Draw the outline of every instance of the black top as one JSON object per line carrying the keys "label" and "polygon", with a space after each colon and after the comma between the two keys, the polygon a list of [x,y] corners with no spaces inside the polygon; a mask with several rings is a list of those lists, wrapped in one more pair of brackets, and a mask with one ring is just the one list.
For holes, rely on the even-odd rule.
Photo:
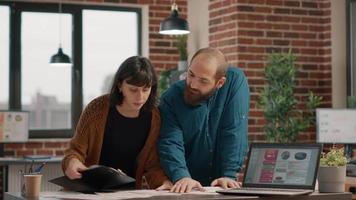
{"label": "black top", "polygon": [[128,118],[120,114],[115,107],[110,107],[104,135],[99,164],[111,167],[115,169],[120,169],[129,176],[135,177],[137,165],[137,157],[144,145],[150,130],[151,126],[152,112],[141,112],[137,118]]}

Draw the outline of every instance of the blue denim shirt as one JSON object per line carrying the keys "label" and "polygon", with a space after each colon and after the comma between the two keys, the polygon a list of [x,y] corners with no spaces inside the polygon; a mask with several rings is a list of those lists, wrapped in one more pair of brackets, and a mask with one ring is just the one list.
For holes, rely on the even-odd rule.
{"label": "blue denim shirt", "polygon": [[184,177],[190,177],[198,181],[203,185],[210,185],[213,180],[220,177],[225,177],[236,178],[236,174],[242,166],[245,155],[247,151],[248,143],[247,135],[249,104],[249,90],[247,80],[245,76],[241,70],[235,67],[230,67],[227,71],[225,84],[212,95],[209,99],[197,106],[192,106],[185,104],[183,94],[186,80],[177,82],[164,93],[161,99],[159,106],[162,120],[160,137],[158,141],[158,145],[161,164],[169,178],[174,182]]}

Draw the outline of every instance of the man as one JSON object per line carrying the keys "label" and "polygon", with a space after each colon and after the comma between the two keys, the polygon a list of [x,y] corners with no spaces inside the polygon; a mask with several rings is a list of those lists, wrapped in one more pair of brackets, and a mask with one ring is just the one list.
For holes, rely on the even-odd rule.
{"label": "man", "polygon": [[160,138],[158,144],[161,164],[167,174],[174,184],[171,190],[173,192],[190,192],[192,188],[203,189],[202,185],[220,186],[224,188],[237,187],[236,174],[241,167],[247,150],[247,131],[249,104],[249,92],[247,80],[242,71],[235,67],[228,67],[225,57],[219,50],[212,48],[205,48],[198,51],[193,57],[187,72],[187,80],[178,82],[168,89],[161,99],[160,108],[162,121]]}

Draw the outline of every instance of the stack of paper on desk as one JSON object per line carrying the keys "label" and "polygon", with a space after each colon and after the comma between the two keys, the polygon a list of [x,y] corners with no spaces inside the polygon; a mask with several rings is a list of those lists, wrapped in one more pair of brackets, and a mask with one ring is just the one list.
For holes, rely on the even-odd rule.
{"label": "stack of paper on desk", "polygon": [[[188,194],[186,193],[172,193],[166,190],[165,191],[147,190],[126,190],[124,191],[119,191],[107,193],[98,192],[94,194],[86,194],[75,192],[66,191],[52,192],[41,192],[40,197],[44,199],[48,198],[65,199],[74,199],[99,200],[103,199],[108,200],[135,199],[142,198],[156,197],[173,196],[179,196]],[[223,188],[215,187],[204,187],[205,191],[197,191],[193,190],[189,195],[219,195],[215,192]]]}
{"label": "stack of paper on desk", "polygon": [[62,176],[48,181],[63,187],[68,190],[88,193],[92,193],[100,191],[113,191],[120,188],[127,186],[127,185],[136,182],[133,178],[128,176],[120,171],[106,166],[94,165],[96,166],[92,166],[87,170],[82,172],[82,178],[80,179],[70,180],[67,176]]}

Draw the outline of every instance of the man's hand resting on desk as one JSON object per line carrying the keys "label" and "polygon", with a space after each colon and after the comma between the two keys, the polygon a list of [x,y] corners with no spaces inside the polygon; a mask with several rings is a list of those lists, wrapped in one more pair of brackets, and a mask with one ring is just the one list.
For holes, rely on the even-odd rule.
{"label": "man's hand resting on desk", "polygon": [[211,186],[219,186],[225,189],[230,188],[239,188],[241,186],[240,183],[229,178],[225,177],[220,177],[222,178],[214,179],[216,180],[212,181]]}
{"label": "man's hand resting on desk", "polygon": [[191,192],[191,191],[193,188],[199,190],[204,191],[204,189],[201,184],[197,181],[191,178],[185,177],[176,182],[172,188],[171,188],[170,192],[181,193],[186,193]]}
{"label": "man's hand resting on desk", "polygon": [[71,158],[69,162],[66,170],[65,171],[65,175],[70,179],[78,179],[82,177],[81,173],[80,172],[85,170],[88,168],[85,165],[76,158]]}

